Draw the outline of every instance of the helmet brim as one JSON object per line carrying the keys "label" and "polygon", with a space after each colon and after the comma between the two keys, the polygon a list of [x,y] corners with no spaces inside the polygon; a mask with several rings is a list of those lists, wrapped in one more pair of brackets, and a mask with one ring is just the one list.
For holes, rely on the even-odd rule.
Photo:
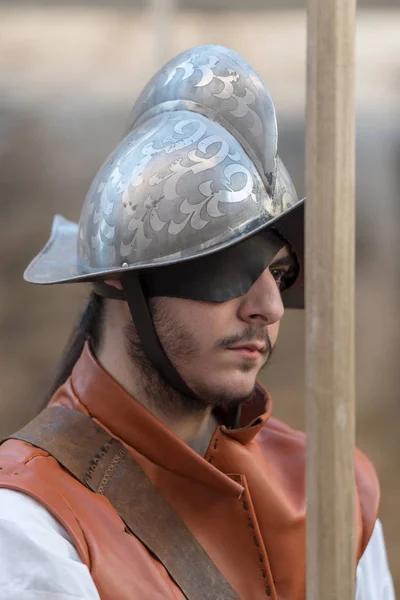
{"label": "helmet brim", "polygon": [[[60,215],[55,215],[53,222],[51,236],[44,248],[31,262],[24,273],[24,280],[30,283],[46,285],[56,284],[103,281],[108,278],[117,279],[124,273],[128,271],[164,265],[182,261],[182,257],[158,263],[132,265],[118,269],[114,267],[109,269],[88,269],[80,264],[78,253],[78,241],[79,229],[78,224],[70,221]],[[284,292],[284,298],[285,306],[289,307],[300,308],[304,306],[303,274],[304,256],[304,202],[302,199],[293,207],[278,217],[258,226],[250,231],[245,231],[234,240],[202,252],[203,256],[217,252],[223,248],[237,243],[266,228],[275,227],[291,245],[297,256],[300,264],[300,275],[298,281],[290,288]],[[183,260],[194,260],[194,256]]]}

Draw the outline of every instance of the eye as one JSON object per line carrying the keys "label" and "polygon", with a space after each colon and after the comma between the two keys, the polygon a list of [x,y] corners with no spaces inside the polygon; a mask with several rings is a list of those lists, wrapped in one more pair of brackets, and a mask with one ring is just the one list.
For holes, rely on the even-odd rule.
{"label": "eye", "polygon": [[282,269],[275,268],[271,268],[270,271],[275,280],[278,285],[278,287],[282,287],[282,286],[284,282],[286,274],[287,276],[287,271]]}
{"label": "eye", "polygon": [[295,274],[293,270],[289,268],[271,268],[270,271],[275,280],[280,291],[282,291],[291,286],[295,278]]}

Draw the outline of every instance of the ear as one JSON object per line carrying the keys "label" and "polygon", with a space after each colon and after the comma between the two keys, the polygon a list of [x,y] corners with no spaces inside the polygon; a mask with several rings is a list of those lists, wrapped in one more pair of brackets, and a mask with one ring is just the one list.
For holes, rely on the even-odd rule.
{"label": "ear", "polygon": [[122,284],[120,280],[105,280],[104,283],[119,290],[123,290],[123,288]]}

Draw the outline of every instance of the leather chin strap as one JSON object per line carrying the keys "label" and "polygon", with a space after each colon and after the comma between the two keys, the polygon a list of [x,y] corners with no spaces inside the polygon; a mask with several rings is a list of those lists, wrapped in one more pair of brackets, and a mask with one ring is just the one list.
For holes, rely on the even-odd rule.
{"label": "leather chin strap", "polygon": [[139,275],[137,271],[132,271],[127,274],[122,276],[121,280],[132,318],[145,353],[150,360],[171,386],[186,397],[198,400],[195,394],[189,387],[175,368],[166,353],[158,337],[141,284]]}

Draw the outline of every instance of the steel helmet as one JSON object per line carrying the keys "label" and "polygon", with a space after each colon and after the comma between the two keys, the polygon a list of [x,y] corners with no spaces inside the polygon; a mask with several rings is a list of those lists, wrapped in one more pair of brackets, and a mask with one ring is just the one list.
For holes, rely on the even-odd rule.
{"label": "steel helmet", "polygon": [[[298,199],[293,183],[277,153],[277,126],[274,105],[262,80],[236,52],[217,45],[205,45],[183,52],[165,65],[149,82],[135,103],[126,134],[95,176],[86,197],[78,225],[59,216],[55,217],[50,241],[25,271],[25,279],[31,283],[48,284],[86,281],[97,282],[99,293],[116,297],[114,289],[100,283],[113,278],[136,282],[131,294],[124,288],[132,312],[130,295],[138,296],[139,274],[156,274],[191,261],[194,266],[210,255],[218,256],[262,231],[278,232],[292,247],[298,258],[301,272],[303,263],[303,201]],[[299,283],[285,292],[287,306],[302,304],[301,273]],[[146,312],[142,306],[140,317],[133,315],[136,326]],[[260,274],[256,268],[251,285]],[[145,329],[138,335],[149,338]]]}

